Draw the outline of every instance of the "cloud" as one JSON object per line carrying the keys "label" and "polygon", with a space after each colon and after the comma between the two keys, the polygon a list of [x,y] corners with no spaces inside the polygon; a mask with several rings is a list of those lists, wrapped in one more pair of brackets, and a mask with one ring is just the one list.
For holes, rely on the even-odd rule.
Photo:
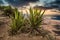
{"label": "cloud", "polygon": [[20,0],[22,1],[31,2],[35,2],[40,0]]}
{"label": "cloud", "polygon": [[39,0],[7,0],[5,1],[9,3],[7,4],[11,4],[9,5],[20,7],[20,6],[29,5],[30,2],[35,2]]}

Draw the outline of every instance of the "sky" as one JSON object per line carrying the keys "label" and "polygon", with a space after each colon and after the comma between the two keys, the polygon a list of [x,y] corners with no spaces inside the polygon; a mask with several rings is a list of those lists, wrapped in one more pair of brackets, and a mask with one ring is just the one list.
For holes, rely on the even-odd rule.
{"label": "sky", "polygon": [[[10,0],[6,1],[7,0],[0,0],[0,4],[1,4],[6,6],[10,4],[12,5],[12,4],[17,6],[19,4],[24,4],[19,2],[21,1],[14,2],[15,0],[14,1]],[[53,0],[38,0],[40,1],[30,4],[31,5],[44,5],[44,1],[49,2],[55,1]],[[27,1],[26,0],[26,2],[27,2]]]}

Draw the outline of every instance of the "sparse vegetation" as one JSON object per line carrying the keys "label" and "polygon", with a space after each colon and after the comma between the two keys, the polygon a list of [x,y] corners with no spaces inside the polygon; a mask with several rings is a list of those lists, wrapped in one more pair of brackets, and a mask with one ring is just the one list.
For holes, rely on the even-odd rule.
{"label": "sparse vegetation", "polygon": [[[42,11],[42,8],[41,10],[35,9],[30,8],[29,11],[30,12],[29,16],[26,17],[28,18],[25,18],[23,13],[18,11],[16,8],[12,9],[9,5],[8,7],[0,8],[4,11],[4,15],[9,16],[11,18],[11,22],[10,29],[11,27],[10,32],[12,35],[18,34],[16,33],[21,32],[25,32],[31,35],[38,35],[42,36],[42,39],[44,40],[44,38],[48,40],[55,40],[53,36],[51,35],[49,31],[43,29],[41,25],[42,25],[43,20],[43,16],[45,12],[45,10]],[[28,14],[27,13],[27,15],[28,15]]]}
{"label": "sparse vegetation", "polygon": [[[44,14],[45,10],[42,12],[42,10],[38,11],[37,9],[35,9],[34,10],[30,8],[29,10],[30,11],[30,14],[29,17],[27,19],[24,18],[23,13],[20,12],[20,14],[17,9],[15,9],[15,16],[14,17],[12,17],[12,25],[10,26],[12,31],[11,32],[12,34],[17,34],[19,30],[20,33],[23,30],[23,31],[28,31],[28,33],[30,33],[30,34],[35,34],[36,35],[38,33],[40,36],[42,36],[42,38],[47,38],[48,40],[54,40],[54,39],[52,35],[50,35],[50,32],[47,31],[47,30],[44,30],[41,25],[42,25],[42,21],[43,21],[43,14]],[[27,25],[25,25],[26,20],[28,24]],[[27,29],[27,30],[24,30]],[[42,12],[42,13],[41,13]],[[28,25],[28,26],[27,25]],[[27,27],[26,26],[27,26]],[[29,31],[28,30],[29,30]],[[36,34],[35,34],[36,33]]]}
{"label": "sparse vegetation", "polygon": [[0,6],[0,10],[3,11],[3,15],[6,16],[11,17],[9,16],[14,16],[14,12],[15,8],[13,8],[10,6]]}
{"label": "sparse vegetation", "polygon": [[20,11],[20,14],[16,8],[15,10],[14,13],[15,11],[15,16],[10,18],[12,19],[12,23],[10,27],[11,27],[11,30],[12,34],[16,34],[19,30],[21,30],[24,25],[24,17],[22,13]]}

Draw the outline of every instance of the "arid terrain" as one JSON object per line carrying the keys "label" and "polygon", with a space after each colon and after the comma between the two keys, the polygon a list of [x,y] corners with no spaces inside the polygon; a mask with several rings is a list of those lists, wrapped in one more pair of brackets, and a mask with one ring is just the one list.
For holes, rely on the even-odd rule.
{"label": "arid terrain", "polygon": [[[19,34],[12,37],[11,35],[10,37],[8,33],[9,27],[8,23],[9,24],[10,23],[10,19],[8,17],[4,16],[3,17],[0,13],[0,22],[1,20],[0,27],[0,40],[41,40],[41,37],[39,36],[28,37],[27,34]],[[44,15],[45,15],[44,18],[44,24],[42,26],[43,28],[49,31],[54,35],[56,36],[56,40],[60,40],[60,20],[51,19],[52,17],[51,16],[54,15],[60,15],[60,12],[56,11],[47,10]],[[49,16],[50,14],[50,17]]]}

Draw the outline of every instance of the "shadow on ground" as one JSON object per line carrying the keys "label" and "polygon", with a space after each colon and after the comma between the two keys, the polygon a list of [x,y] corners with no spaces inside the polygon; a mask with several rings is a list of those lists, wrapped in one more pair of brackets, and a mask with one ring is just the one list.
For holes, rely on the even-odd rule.
{"label": "shadow on ground", "polygon": [[55,20],[60,20],[60,15],[55,15],[51,18]]}
{"label": "shadow on ground", "polygon": [[54,25],[54,28],[57,29],[52,31],[58,35],[55,36],[60,36],[60,25]]}
{"label": "shadow on ground", "polygon": [[4,22],[0,21],[0,26],[6,23],[4,23]]}

